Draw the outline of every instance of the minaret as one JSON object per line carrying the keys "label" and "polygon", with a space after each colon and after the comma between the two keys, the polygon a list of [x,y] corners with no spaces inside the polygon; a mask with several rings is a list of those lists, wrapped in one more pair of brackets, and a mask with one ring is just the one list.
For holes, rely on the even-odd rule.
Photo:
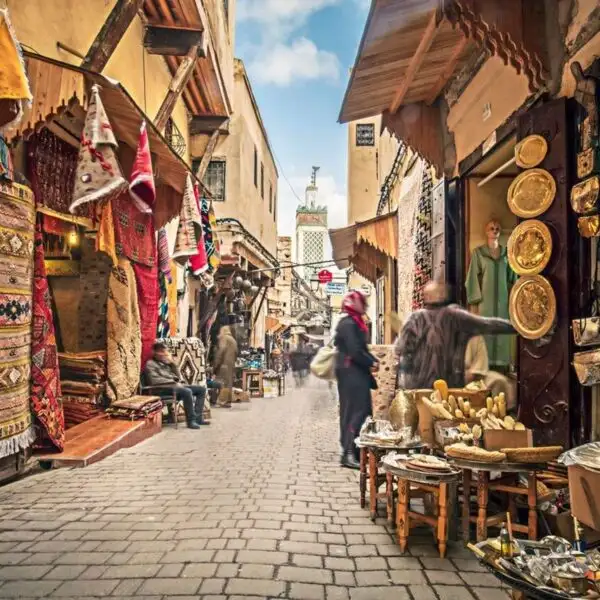
{"label": "minaret", "polygon": [[[327,234],[327,207],[318,205],[318,196],[317,175],[320,167],[313,165],[310,183],[306,188],[304,203],[298,206],[296,213],[296,260],[299,264],[324,262]],[[312,266],[298,267],[299,274],[307,281],[323,267],[319,264]]]}

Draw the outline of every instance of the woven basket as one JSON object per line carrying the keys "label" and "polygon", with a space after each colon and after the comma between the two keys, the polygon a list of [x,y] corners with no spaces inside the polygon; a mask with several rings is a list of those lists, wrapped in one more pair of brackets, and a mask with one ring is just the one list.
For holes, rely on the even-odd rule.
{"label": "woven basket", "polygon": [[561,446],[547,446],[549,447],[525,448],[504,448],[500,451],[505,454],[506,454],[508,462],[519,463],[544,463],[555,459],[562,453],[563,449]]}
{"label": "woven basket", "polygon": [[489,451],[476,447],[461,447],[451,446],[445,449],[448,457],[459,459],[484,463],[498,463],[506,461],[506,453],[495,451]]}

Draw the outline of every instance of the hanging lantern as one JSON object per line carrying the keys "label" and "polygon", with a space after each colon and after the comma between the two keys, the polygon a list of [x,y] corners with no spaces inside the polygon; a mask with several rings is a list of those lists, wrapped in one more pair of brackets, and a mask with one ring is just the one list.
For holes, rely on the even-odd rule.
{"label": "hanging lantern", "polygon": [[254,294],[258,293],[259,289],[260,288],[256,285],[252,285],[250,288],[250,292],[253,294]]}
{"label": "hanging lantern", "polygon": [[246,279],[242,281],[242,286],[245,291],[247,291],[251,289],[252,285],[251,281],[247,279]]}
{"label": "hanging lantern", "polygon": [[235,289],[239,289],[243,284],[243,280],[244,281],[242,277],[238,275],[233,280],[232,284]]}

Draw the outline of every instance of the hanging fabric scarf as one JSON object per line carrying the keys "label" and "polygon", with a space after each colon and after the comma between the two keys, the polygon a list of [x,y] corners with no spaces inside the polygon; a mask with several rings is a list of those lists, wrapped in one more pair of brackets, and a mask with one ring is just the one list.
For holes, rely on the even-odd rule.
{"label": "hanging fabric scarf", "polygon": [[158,268],[155,260],[155,266],[149,267],[136,263],[133,264],[133,269],[135,274],[139,311],[141,319],[141,342],[142,346],[141,355],[141,369],[143,370],[147,361],[152,357],[152,347],[156,338],[156,334],[159,312],[159,291]]}
{"label": "hanging fabric scarf", "polygon": [[198,253],[198,249],[197,228],[202,226],[202,219],[199,212],[191,176],[188,174],[183,198],[175,244],[173,259],[183,266],[187,263],[190,258]]}
{"label": "hanging fabric scarf", "polygon": [[167,233],[165,229],[161,228],[158,233],[158,267],[159,269],[158,278],[160,293],[157,329],[157,338],[163,338],[170,337],[171,331],[169,320],[169,306],[168,287],[172,280],[172,274],[169,253]]}
{"label": "hanging fabric scarf", "polygon": [[107,254],[111,259],[114,267],[118,265],[118,261],[116,247],[115,229],[114,222],[112,204],[112,200],[108,199],[101,207],[100,212],[99,227],[96,238],[96,250]]}
{"label": "hanging fabric scarf", "polygon": [[203,232],[203,228],[201,214],[201,204],[198,183],[194,184],[194,195],[198,211],[199,218],[199,222],[194,224],[197,243],[197,254],[196,254],[190,258],[190,266],[193,274],[199,276],[208,270],[208,261]]}
{"label": "hanging fabric scarf", "polygon": [[44,258],[43,235],[38,224],[35,237],[34,273],[31,357],[32,357],[31,378],[31,405],[36,427],[36,446],[43,447],[48,440],[57,450],[62,450],[64,446],[65,427],[61,393],[60,376],[50,292],[47,279]]}
{"label": "hanging fabric scarf", "polygon": [[218,268],[220,264],[220,248],[218,239],[216,236],[216,219],[212,203],[206,198],[202,198],[201,202],[203,230],[206,250],[210,271],[215,272]]}

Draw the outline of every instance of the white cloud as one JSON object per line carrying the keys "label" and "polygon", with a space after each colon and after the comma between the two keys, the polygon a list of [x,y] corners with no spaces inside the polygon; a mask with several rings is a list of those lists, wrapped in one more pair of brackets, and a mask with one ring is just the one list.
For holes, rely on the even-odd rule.
{"label": "white cloud", "polygon": [[316,45],[309,39],[303,37],[292,41],[290,45],[278,43],[267,53],[262,53],[253,60],[250,67],[254,75],[254,79],[262,83],[270,83],[281,86],[286,86],[298,80],[311,80],[322,79],[330,81],[337,81],[340,73],[340,63],[336,55],[330,52],[318,49]]}
{"label": "white cloud", "polygon": [[251,20],[275,27],[296,29],[305,23],[312,14],[326,7],[338,4],[343,0],[239,0],[237,6],[237,16],[239,20]]}

